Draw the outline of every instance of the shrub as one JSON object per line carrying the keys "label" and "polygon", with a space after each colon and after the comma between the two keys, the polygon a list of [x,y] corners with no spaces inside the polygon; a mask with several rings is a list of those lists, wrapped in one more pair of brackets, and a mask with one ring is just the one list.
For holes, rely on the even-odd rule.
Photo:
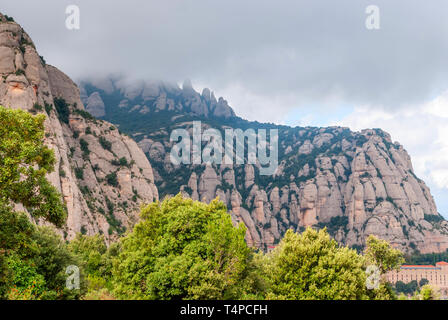
{"label": "shrub", "polygon": [[70,111],[69,106],[63,98],[55,98],[54,100],[54,104],[56,109],[58,113],[59,119],[63,122],[67,124],[69,123],[69,119]]}
{"label": "shrub", "polygon": [[83,168],[75,168],[75,175],[77,179],[82,180],[83,180],[84,176],[83,174],[84,172]]}
{"label": "shrub", "polygon": [[79,109],[75,109],[74,112],[74,113],[79,115],[85,119],[95,121],[96,119],[95,117],[88,112],[84,110]]}
{"label": "shrub", "polygon": [[51,114],[49,113],[53,110],[53,106],[52,105],[47,103],[46,101],[44,104],[46,112],[48,113],[46,114]]}
{"label": "shrub", "polygon": [[111,151],[112,145],[112,143],[108,141],[108,140],[103,137],[101,137],[100,136],[99,141],[102,147],[106,150]]}
{"label": "shrub", "polygon": [[117,187],[118,185],[117,175],[114,171],[113,173],[111,173],[106,176],[106,180],[108,184],[114,187]]}
{"label": "shrub", "polygon": [[80,145],[81,149],[85,155],[91,154],[90,153],[90,151],[88,147],[89,145],[84,139],[80,139]]}

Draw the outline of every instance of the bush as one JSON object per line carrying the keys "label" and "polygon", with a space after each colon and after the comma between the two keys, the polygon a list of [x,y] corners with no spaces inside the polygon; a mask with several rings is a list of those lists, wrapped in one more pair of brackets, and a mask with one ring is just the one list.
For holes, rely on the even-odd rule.
{"label": "bush", "polygon": [[33,106],[33,110],[38,111],[43,111],[43,106],[42,106],[37,103],[36,102]]}
{"label": "bush", "polygon": [[441,215],[432,215],[424,214],[424,219],[429,222],[432,223],[438,223],[445,220]]}
{"label": "bush", "polygon": [[363,299],[367,298],[366,285],[366,275],[364,269],[364,259],[353,250],[339,246],[336,241],[331,239],[325,230],[316,231],[308,227],[305,232],[300,235],[289,229],[278,247],[269,254],[269,262],[266,267],[269,283],[268,299],[320,299],[328,300]]}
{"label": "bush", "polygon": [[106,150],[111,151],[112,145],[112,143],[108,141],[108,140],[103,137],[101,137],[100,136],[99,141],[102,147]]}
{"label": "bush", "polygon": [[79,115],[84,118],[84,119],[89,120],[95,121],[96,119],[95,117],[88,112],[84,110],[79,109],[75,109],[74,112],[74,113]]}
{"label": "bush", "polygon": [[4,15],[5,18],[7,22],[14,22],[14,19],[13,18],[8,16],[9,15]]}
{"label": "bush", "polygon": [[123,157],[119,159],[120,160],[114,159],[110,163],[116,166],[120,166],[127,167],[130,165],[127,161],[126,157]]}
{"label": "bush", "polygon": [[84,171],[83,168],[75,168],[75,175],[78,180],[83,180],[84,178],[84,174],[83,176]]}
{"label": "bush", "polygon": [[106,180],[108,184],[114,187],[117,187],[118,185],[117,175],[114,171],[113,173],[111,173],[106,176]]}
{"label": "bush", "polygon": [[90,151],[88,147],[89,145],[84,139],[80,139],[80,147],[83,152],[84,155],[89,155],[90,153]]}
{"label": "bush", "polygon": [[46,114],[51,114],[49,113],[53,110],[53,106],[52,105],[45,102],[44,104],[46,112],[48,113]]}
{"label": "bush", "polygon": [[69,123],[69,119],[70,111],[69,106],[63,98],[55,98],[54,100],[54,104],[56,109],[58,113],[59,119],[63,122],[67,124]]}

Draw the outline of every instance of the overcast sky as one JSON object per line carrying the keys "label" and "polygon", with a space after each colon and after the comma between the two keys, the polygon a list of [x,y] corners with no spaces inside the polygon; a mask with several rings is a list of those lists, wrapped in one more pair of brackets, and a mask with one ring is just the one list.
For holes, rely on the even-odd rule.
{"label": "overcast sky", "polygon": [[[239,115],[248,119],[296,125],[345,125],[357,130],[368,127],[383,127],[410,152],[417,174],[427,182],[436,198],[440,213],[448,217],[448,55],[448,1],[444,0],[337,0],[277,1],[253,0],[129,0],[125,1],[87,0],[78,1],[54,0],[2,0],[0,11],[14,17],[29,33],[47,62],[56,66],[75,79],[118,73],[137,79],[158,79],[180,82],[189,77],[197,90],[208,87],[227,100]],[[80,30],[70,31],[65,27],[66,5],[79,5],[81,19]],[[367,5],[376,5],[380,10],[380,30],[368,30],[365,26]]]}

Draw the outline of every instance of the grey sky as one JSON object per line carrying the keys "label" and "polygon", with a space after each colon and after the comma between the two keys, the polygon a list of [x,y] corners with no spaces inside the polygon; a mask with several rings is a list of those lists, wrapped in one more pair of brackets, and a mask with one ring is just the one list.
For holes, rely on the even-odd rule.
{"label": "grey sky", "polygon": [[[219,1],[211,0],[117,1],[3,0],[1,10],[15,17],[30,33],[48,62],[54,64],[75,78],[114,72],[123,72],[137,78],[152,78],[179,81],[189,77],[194,83],[203,84],[218,91],[231,86],[242,86],[248,91],[261,96],[293,96],[293,107],[304,107],[310,102],[381,105],[387,108],[407,106],[428,99],[447,87],[448,67],[446,60],[448,53],[448,2],[444,0],[421,1],[417,0],[350,0],[326,1],[316,0],[298,1],[233,0]],[[65,7],[69,4],[78,4],[81,11],[81,31],[68,31],[65,27]],[[376,4],[381,9],[381,30],[370,31],[365,28],[365,8],[370,4]],[[235,106],[236,110],[245,106]]]}

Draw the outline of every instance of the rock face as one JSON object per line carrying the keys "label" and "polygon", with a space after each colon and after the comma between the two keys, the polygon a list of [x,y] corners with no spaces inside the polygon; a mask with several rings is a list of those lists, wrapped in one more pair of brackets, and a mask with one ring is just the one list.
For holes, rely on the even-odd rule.
{"label": "rock face", "polygon": [[[44,60],[39,56],[33,43],[29,37],[19,25],[9,21],[0,13],[0,104],[6,107],[23,109],[35,114],[42,113],[47,114],[45,143],[54,150],[57,161],[56,170],[49,175],[49,179],[62,193],[68,212],[67,226],[61,232],[69,239],[79,232],[90,234],[102,233],[109,239],[122,232],[136,221],[136,213],[141,202],[151,202],[158,199],[158,193],[154,180],[152,168],[144,153],[132,139],[122,134],[110,123],[96,119],[85,111],[78,87],[71,79],[56,68],[45,64]],[[98,111],[100,106],[99,100],[91,96],[90,102]]]}
{"label": "rock face", "polygon": [[[248,227],[247,240],[250,244],[267,250],[278,243],[288,228],[301,231],[308,226],[319,228],[327,227],[330,234],[339,242],[357,248],[362,248],[368,235],[373,234],[389,241],[395,246],[405,251],[436,252],[445,251],[448,247],[448,223],[439,215],[429,189],[414,173],[409,155],[400,144],[392,142],[391,137],[380,129],[352,132],[348,128],[334,127],[327,128],[278,126],[249,122],[237,117],[222,97],[218,102],[208,88],[200,94],[194,91],[190,82],[186,81],[181,89],[176,86],[161,83],[141,84],[131,87],[121,87],[116,80],[114,92],[104,90],[87,81],[82,84],[86,91],[85,97],[97,92],[110,103],[106,104],[104,118],[118,125],[137,140],[153,165],[155,180],[161,196],[176,194],[180,191],[187,196],[207,202],[218,196],[227,205],[234,220],[242,222]],[[191,129],[193,120],[202,120],[203,130],[211,127],[222,131],[226,128],[257,129],[277,128],[279,132],[279,167],[274,176],[261,176],[259,165],[172,165],[169,155],[173,144],[170,140],[170,133],[177,128]],[[149,112],[144,116],[140,115],[141,106],[148,106]],[[104,80],[99,83],[111,83]]]}

